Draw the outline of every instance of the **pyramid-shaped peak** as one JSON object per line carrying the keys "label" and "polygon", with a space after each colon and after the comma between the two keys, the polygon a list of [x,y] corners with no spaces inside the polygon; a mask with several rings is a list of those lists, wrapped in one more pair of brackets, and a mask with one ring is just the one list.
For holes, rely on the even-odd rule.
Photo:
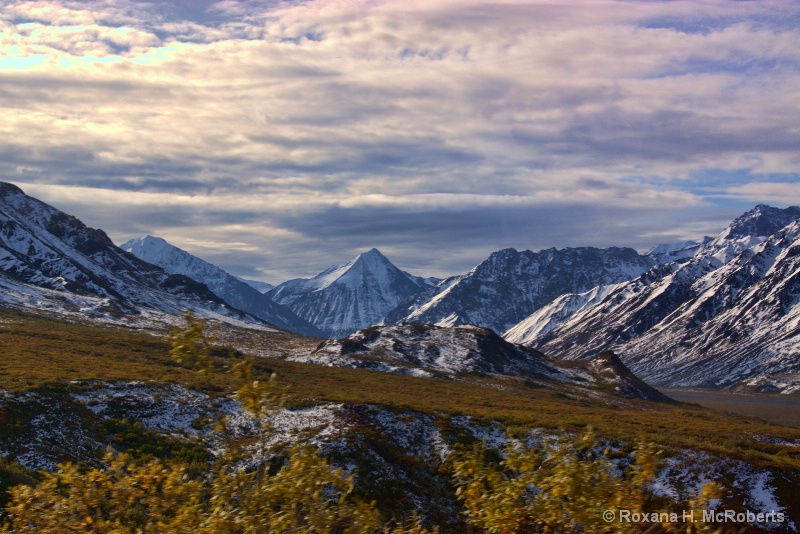
{"label": "pyramid-shaped peak", "polygon": [[376,248],[373,248],[368,251],[360,254],[352,261],[341,270],[342,276],[350,275],[363,276],[368,272],[374,275],[381,273],[392,272],[400,273],[398,268]]}
{"label": "pyramid-shaped peak", "polygon": [[387,259],[378,249],[373,247],[369,250],[358,255],[361,258],[376,258]]}
{"label": "pyramid-shaped peak", "polygon": [[143,242],[163,243],[167,243],[166,240],[160,237],[149,235],[139,239]]}
{"label": "pyramid-shaped peak", "polygon": [[365,252],[359,254],[351,263],[354,264],[360,262],[366,262],[370,264],[380,265],[385,264],[392,265],[390,260],[376,248],[373,248]]}
{"label": "pyramid-shaped peak", "polygon": [[424,282],[400,270],[375,247],[360,254],[347,263],[332,266],[311,279],[298,279],[290,280],[269,291],[267,296],[290,307],[293,311],[319,328],[328,336],[337,338],[359,329],[376,324],[385,318],[387,313],[403,301],[428,286]]}

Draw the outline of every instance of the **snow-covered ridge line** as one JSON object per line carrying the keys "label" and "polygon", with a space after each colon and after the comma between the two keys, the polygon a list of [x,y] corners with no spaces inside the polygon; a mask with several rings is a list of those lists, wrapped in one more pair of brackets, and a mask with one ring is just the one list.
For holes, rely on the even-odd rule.
{"label": "snow-covered ridge line", "polygon": [[13,184],[0,183],[0,269],[6,280],[6,287],[13,288],[2,297],[12,305],[38,307],[37,302],[54,311],[59,309],[59,297],[49,291],[59,291],[62,295],[62,309],[64,313],[86,312],[87,318],[114,321],[122,316],[135,317],[151,313],[177,314],[188,308],[222,317],[259,323],[263,322],[228,305],[202,284],[182,275],[172,275],[119,249],[102,231],[90,228],[77,219],[25,194]]}
{"label": "snow-covered ridge line", "polygon": [[167,273],[184,275],[204,284],[216,295],[234,307],[251,314],[279,328],[310,336],[322,337],[322,333],[312,325],[295,314],[287,308],[273,301],[267,296],[243,281],[221,269],[157,237],[148,236],[130,240],[119,247],[143,260],[163,268]]}
{"label": "snow-covered ridge line", "polygon": [[674,402],[636,377],[612,352],[604,353],[585,365],[573,365],[549,359],[537,351],[506,341],[489,329],[468,325],[445,327],[413,323],[390,326],[376,326],[358,331],[343,339],[325,341],[312,353],[289,356],[290,360],[321,365],[356,368],[426,377],[469,379],[490,375],[501,380],[525,379],[526,383],[561,392],[573,398],[589,398],[593,401],[624,405],[621,399],[642,399],[657,402]]}
{"label": "snow-covered ridge line", "polygon": [[386,317],[383,324],[397,324],[406,320],[446,326],[469,324],[490,328],[499,333],[507,331],[527,316],[564,294],[586,292],[597,286],[624,282],[640,275],[656,264],[654,259],[638,254],[634,249],[612,247],[607,249],[581,248],[549,249],[537,252],[506,249],[494,253],[466,274],[448,279],[402,303]]}
{"label": "snow-covered ridge line", "polygon": [[[616,351],[635,373],[651,383],[673,387],[728,387],[760,377],[800,373],[800,363],[795,356],[800,348],[800,207],[781,209],[758,206],[737,219],[714,239],[707,242],[690,258],[658,266],[638,278],[619,285],[599,299],[592,300],[586,295],[565,297],[539,310],[506,334],[511,337],[550,354],[573,359],[589,357],[609,347]],[[793,391],[788,385],[783,391]]]}

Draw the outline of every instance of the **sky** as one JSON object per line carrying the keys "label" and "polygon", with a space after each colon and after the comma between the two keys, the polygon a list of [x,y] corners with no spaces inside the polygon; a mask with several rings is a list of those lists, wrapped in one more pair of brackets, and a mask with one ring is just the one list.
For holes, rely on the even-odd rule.
{"label": "sky", "polygon": [[0,179],[104,231],[119,245],[129,239],[154,234],[239,276],[276,283],[295,277],[307,277],[376,246],[400,268],[422,276],[463,274],[498,249],[629,246],[644,251],[655,245],[716,234],[733,218],[760,203],[783,207],[800,203],[800,4],[794,0],[734,1],[550,1],[391,0],[281,1],[276,0],[64,1],[0,1]]}

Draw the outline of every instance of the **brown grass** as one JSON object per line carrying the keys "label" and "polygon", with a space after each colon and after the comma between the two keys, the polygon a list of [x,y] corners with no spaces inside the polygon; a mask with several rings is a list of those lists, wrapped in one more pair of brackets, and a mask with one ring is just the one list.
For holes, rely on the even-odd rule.
{"label": "brown grass", "polygon": [[[462,380],[421,378],[371,371],[296,363],[279,358],[259,358],[255,369],[262,374],[277,372],[280,381],[288,387],[291,403],[298,405],[327,402],[346,403],[371,403],[431,413],[461,414],[487,420],[499,420],[515,427],[541,427],[579,431],[591,425],[602,436],[629,441],[643,439],[671,447],[695,447],[748,460],[760,465],[800,470],[800,452],[797,447],[771,444],[755,440],[753,436],[768,436],[800,441],[800,429],[772,425],[757,418],[731,415],[691,405],[665,405],[642,401],[607,403],[572,399],[550,389],[526,387],[523,383],[485,380],[483,384]],[[235,390],[236,382],[223,368],[231,362],[218,358],[213,361],[217,371],[208,378],[182,368],[170,359],[165,331],[159,337],[131,329],[75,323],[0,309],[0,389],[22,391],[51,382],[98,380],[145,380],[159,382],[178,382],[190,387],[222,392]],[[279,353],[282,343],[292,343],[290,350],[312,350],[319,341],[283,333],[250,333],[250,342],[268,346]]]}
{"label": "brown grass", "polygon": [[760,418],[772,423],[800,428],[800,395],[794,394],[789,395],[783,394],[749,393],[731,393],[726,391],[704,390],[664,390],[665,394],[683,402],[696,404],[716,410]]}

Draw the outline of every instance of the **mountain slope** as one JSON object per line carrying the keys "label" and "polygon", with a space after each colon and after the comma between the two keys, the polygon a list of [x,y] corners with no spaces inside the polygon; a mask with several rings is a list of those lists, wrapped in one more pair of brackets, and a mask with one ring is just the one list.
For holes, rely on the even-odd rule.
{"label": "mountain slope", "polygon": [[215,294],[231,305],[262,319],[279,328],[307,335],[321,337],[322,333],[312,325],[294,314],[291,310],[273,301],[250,285],[219,268],[157,237],[148,236],[130,240],[119,247],[143,260],[163,268],[167,273],[183,275],[206,285]]}
{"label": "mountain slope", "polygon": [[[796,221],[761,243],[742,253],[732,261],[717,270],[700,277],[692,286],[700,295],[683,304],[657,327],[625,345],[629,363],[639,369],[652,381],[680,385],[726,386],[757,376],[800,372],[800,360],[797,356],[800,349],[800,221]],[[670,363],[671,370],[661,369],[663,362]]]}
{"label": "mountain slope", "polygon": [[418,322],[448,326],[472,324],[489,328],[503,333],[536,310],[564,294],[586,291],[596,286],[622,282],[640,275],[653,265],[653,261],[628,248],[614,248],[602,249],[584,247],[558,250],[554,248],[537,252],[506,249],[491,254],[489,258],[464,275],[443,280],[436,286],[403,303],[386,317],[385,324],[396,324],[403,321]]}
{"label": "mountain slope", "polygon": [[265,294],[275,301],[286,306],[299,316],[314,325],[329,337],[341,337],[359,329],[378,323],[403,300],[423,290],[427,285],[425,281],[407,274],[397,268],[375,248],[361,254],[346,264],[332,266],[312,279],[294,279],[279,285]]}
{"label": "mountain slope", "polygon": [[550,303],[540,308],[504,333],[503,336],[508,342],[530,345],[534,344],[536,340],[568,321],[573,317],[591,308],[616,290],[621,284],[614,284],[603,286],[598,286],[582,293],[569,293],[560,296]]}
{"label": "mountain slope", "polygon": [[672,401],[640,380],[612,353],[605,353],[590,362],[573,365],[550,359],[538,351],[505,341],[490,329],[468,325],[445,327],[415,323],[404,323],[396,326],[375,326],[355,332],[346,338],[326,341],[310,354],[290,356],[290,360],[332,366],[357,368],[428,377],[469,379],[470,375],[480,377],[491,376],[502,383],[514,378],[524,378],[528,387],[541,387],[596,400],[600,393],[609,391],[618,396],[664,402]]}
{"label": "mountain slope", "polygon": [[375,326],[350,334],[347,338],[323,342],[312,354],[292,357],[295,361],[366,368],[422,376],[431,376],[431,372],[452,374],[467,373],[491,373],[530,377],[534,376],[563,377],[538,351],[506,342],[490,330],[472,326],[461,326],[452,328],[414,323],[405,323],[397,326]]}
{"label": "mountain slope", "polygon": [[[586,358],[612,346],[636,374],[651,383],[675,386],[726,385],[761,374],[798,372],[800,364],[795,355],[800,347],[800,308],[797,303],[800,292],[800,240],[800,209],[794,207],[783,210],[766,206],[758,206],[737,219],[688,261],[665,264],[627,283],[621,284],[590,305],[583,308],[535,338],[521,339],[522,323],[506,336],[559,357]],[[539,316],[547,316],[550,311],[538,310]]]}
{"label": "mountain slope", "polygon": [[204,285],[185,276],[168,274],[158,267],[143,261],[116,247],[103,231],[88,227],[77,219],[25,194],[13,184],[0,183],[0,270],[3,274],[4,302],[15,305],[50,308],[57,312],[63,303],[63,311],[75,311],[95,316],[140,315],[144,309],[176,314],[187,308],[207,310],[228,317],[250,321],[259,321],[227,305]]}

